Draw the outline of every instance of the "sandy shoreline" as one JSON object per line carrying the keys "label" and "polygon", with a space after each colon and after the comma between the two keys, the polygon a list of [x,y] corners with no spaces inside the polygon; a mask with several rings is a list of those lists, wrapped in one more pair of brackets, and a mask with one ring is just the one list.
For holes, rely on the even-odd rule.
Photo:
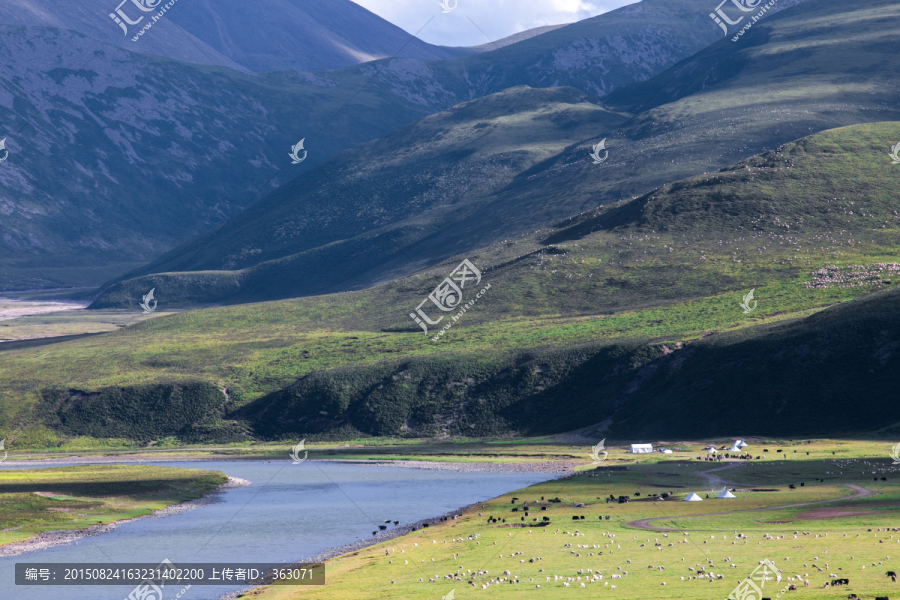
{"label": "sandy shoreline", "polygon": [[115,530],[119,526],[123,524],[150,518],[159,518],[182,513],[210,504],[216,501],[215,495],[221,492],[250,485],[249,481],[242,479],[228,476],[228,482],[222,484],[212,491],[199,498],[172,505],[163,509],[153,511],[149,514],[102,525],[93,525],[85,529],[75,530],[59,530],[44,532],[30,539],[11,543],[0,547],[0,557],[16,556],[30,552],[42,550],[52,547],[70,543],[88,537],[92,537]]}

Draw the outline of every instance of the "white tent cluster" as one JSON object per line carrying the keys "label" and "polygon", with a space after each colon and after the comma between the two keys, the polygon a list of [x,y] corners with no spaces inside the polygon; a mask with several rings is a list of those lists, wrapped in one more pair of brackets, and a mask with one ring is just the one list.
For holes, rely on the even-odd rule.
{"label": "white tent cluster", "polygon": [[[724,488],[716,497],[718,499],[735,499],[736,497],[728,488]],[[704,500],[697,494],[692,492],[686,496],[682,501],[695,502]]]}
{"label": "white tent cluster", "polygon": [[736,440],[730,449],[730,452],[741,452],[744,448],[748,446],[743,440]]}

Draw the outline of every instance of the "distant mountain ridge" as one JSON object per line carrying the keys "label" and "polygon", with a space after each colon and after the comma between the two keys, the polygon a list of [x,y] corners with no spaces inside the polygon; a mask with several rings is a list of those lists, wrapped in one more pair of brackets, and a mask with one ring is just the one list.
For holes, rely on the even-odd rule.
{"label": "distant mountain ridge", "polygon": [[[10,0],[0,5],[0,24],[51,27],[74,30],[96,40],[134,52],[158,54],[184,62],[210,64],[258,72],[285,70],[311,71],[341,68],[392,56],[431,60],[467,55],[476,50],[435,46],[419,40],[350,0],[257,0],[251,4],[237,0],[178,0],[151,29],[136,42],[131,39],[165,5],[159,0],[138,0],[119,4],[120,0],[86,0],[76,3],[65,0]],[[112,17],[119,8],[125,16],[118,19],[127,28],[127,35]],[[155,10],[145,12],[136,6],[138,2]],[[126,19],[139,22],[135,25],[128,24]]]}

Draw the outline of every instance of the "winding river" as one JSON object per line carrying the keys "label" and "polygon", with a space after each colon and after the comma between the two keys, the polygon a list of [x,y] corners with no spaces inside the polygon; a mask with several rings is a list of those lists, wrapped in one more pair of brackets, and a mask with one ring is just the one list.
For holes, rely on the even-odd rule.
{"label": "winding river", "polygon": [[[243,562],[276,563],[298,561],[333,547],[373,538],[371,532],[388,519],[409,523],[437,516],[553,477],[545,473],[489,472],[463,472],[308,461],[295,466],[289,461],[235,461],[153,462],[147,464],[215,470],[252,482],[249,486],[220,492],[216,502],[177,515],[126,523],[110,533],[81,539],[75,543],[0,559],[0,596],[26,600],[124,600],[134,586],[14,586],[14,566],[16,562],[157,563],[167,558],[174,562]],[[182,600],[212,600],[241,588],[234,586],[193,586],[182,596]],[[166,590],[165,600],[171,600],[180,590]]]}

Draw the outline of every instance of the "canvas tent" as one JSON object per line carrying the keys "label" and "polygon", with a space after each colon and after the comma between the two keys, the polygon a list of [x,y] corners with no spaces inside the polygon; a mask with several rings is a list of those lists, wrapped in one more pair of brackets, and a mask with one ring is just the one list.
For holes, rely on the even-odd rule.
{"label": "canvas tent", "polygon": [[707,449],[707,454],[714,454],[717,452],[714,446],[710,445]]}
{"label": "canvas tent", "polygon": [[631,453],[633,454],[648,453],[652,453],[653,449],[652,444],[631,444]]}
{"label": "canvas tent", "polygon": [[736,440],[730,449],[730,452],[737,452],[742,451],[743,448],[747,446],[747,444],[742,440]]}
{"label": "canvas tent", "polygon": [[671,454],[674,452],[670,449],[660,449],[659,452],[665,454]]}
{"label": "canvas tent", "polygon": [[736,498],[736,496],[730,492],[726,487],[717,497],[717,499],[732,499]]}
{"label": "canvas tent", "polygon": [[688,496],[685,497],[683,501],[690,501],[692,502],[697,501],[701,501],[703,500],[700,496],[695,493],[691,492]]}

